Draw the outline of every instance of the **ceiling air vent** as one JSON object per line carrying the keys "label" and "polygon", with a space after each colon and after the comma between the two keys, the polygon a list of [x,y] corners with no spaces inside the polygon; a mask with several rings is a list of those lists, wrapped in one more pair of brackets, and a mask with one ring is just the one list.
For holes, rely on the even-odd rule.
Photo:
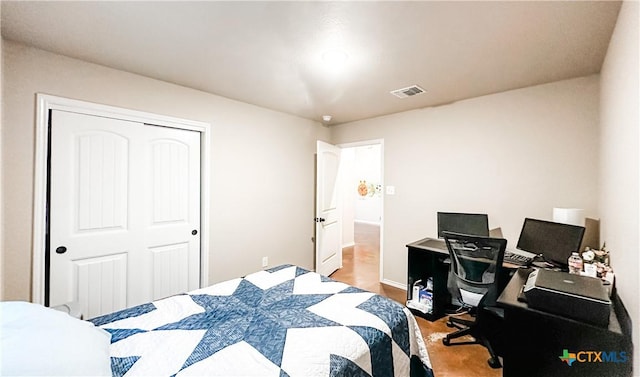
{"label": "ceiling air vent", "polygon": [[416,85],[415,85],[408,87],[391,91],[390,93],[399,98],[405,98],[413,96],[424,93],[426,91],[425,90]]}

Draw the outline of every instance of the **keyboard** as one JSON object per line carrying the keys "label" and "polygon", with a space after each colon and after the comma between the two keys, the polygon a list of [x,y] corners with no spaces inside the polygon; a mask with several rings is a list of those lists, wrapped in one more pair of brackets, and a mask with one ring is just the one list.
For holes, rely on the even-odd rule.
{"label": "keyboard", "polygon": [[509,251],[505,251],[503,262],[510,263],[515,265],[524,266],[531,264],[533,260],[533,258],[529,257],[519,254],[514,253]]}

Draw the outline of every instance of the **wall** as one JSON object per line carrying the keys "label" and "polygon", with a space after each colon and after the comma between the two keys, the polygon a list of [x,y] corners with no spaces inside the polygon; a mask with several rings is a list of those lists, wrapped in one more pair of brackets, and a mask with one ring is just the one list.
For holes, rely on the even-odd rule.
{"label": "wall", "polygon": [[353,178],[355,175],[355,148],[344,148],[341,150],[340,163],[340,170],[342,186],[341,194],[342,202],[342,248],[355,246],[355,229],[354,225],[355,215],[355,196],[352,194],[357,190],[357,186],[354,182]]}
{"label": "wall", "polygon": [[354,222],[359,222],[380,224],[382,207],[382,200],[380,195],[361,197],[358,193],[359,180],[363,179],[370,183],[382,183],[381,174],[382,144],[368,144],[353,146],[342,146],[340,163],[342,187],[341,193],[342,197],[342,248],[355,245]]}
{"label": "wall", "polygon": [[3,126],[2,135],[2,198],[4,218],[12,220],[3,224],[2,255],[5,262],[1,277],[3,300],[29,300],[31,291],[31,276],[35,109],[35,96],[38,92],[165,115],[207,122],[212,125],[210,202],[211,206],[210,281],[215,282],[243,275],[260,269],[262,256],[269,256],[270,265],[290,263],[313,269],[314,253],[312,239],[314,228],[314,158],[316,139],[328,140],[329,130],[318,123],[156,80],[53,54],[4,40],[2,55],[4,72],[2,92]]}
{"label": "wall", "polygon": [[[377,186],[382,184],[381,169],[381,145],[375,144],[365,146],[355,147],[355,171],[351,179],[357,189],[351,191],[351,195],[355,197],[355,221],[360,222],[376,224],[380,224],[382,207],[381,193],[372,191],[372,185]],[[367,184],[367,194],[364,196],[358,195],[357,188],[361,180]]]}
{"label": "wall", "polygon": [[[3,51],[4,41],[2,37],[0,37],[0,94],[3,87],[4,77],[3,62]],[[4,227],[3,214],[4,201],[0,201],[0,247],[2,247],[3,231]],[[2,157],[3,123],[3,110],[0,103],[0,155]],[[3,262],[4,256],[2,252],[0,252],[0,282],[2,282],[1,278],[4,264]],[[0,198],[2,198],[2,193],[3,187],[2,182],[2,165],[0,162]],[[0,302],[4,300],[4,293],[2,288],[2,284],[0,283]],[[2,3],[0,0],[0,30],[1,26]],[[1,157],[0,158],[1,163]]]}
{"label": "wall", "polygon": [[598,143],[598,120],[599,76],[590,76],[465,100],[448,105],[406,112],[332,127],[332,142],[343,143],[374,139],[384,139],[384,183],[395,187],[395,195],[387,195],[384,202],[383,259],[383,280],[406,284],[406,244],[424,237],[436,235],[436,211],[462,211],[488,213],[490,228],[501,227],[510,247],[514,248],[525,216],[551,220],[553,207],[584,207],[586,216],[597,217]]}
{"label": "wall", "polygon": [[639,107],[640,99],[640,48],[640,4],[636,1],[625,1],[621,8],[618,19],[601,72],[601,167],[600,172],[601,192],[600,196],[601,230],[601,239],[605,241],[611,253],[612,264],[616,273],[616,285],[620,296],[634,321],[633,325],[635,345],[634,358],[634,375],[640,375],[640,348],[637,342],[640,313],[640,300],[638,296],[640,263],[640,187],[639,183],[640,169],[640,113]]}

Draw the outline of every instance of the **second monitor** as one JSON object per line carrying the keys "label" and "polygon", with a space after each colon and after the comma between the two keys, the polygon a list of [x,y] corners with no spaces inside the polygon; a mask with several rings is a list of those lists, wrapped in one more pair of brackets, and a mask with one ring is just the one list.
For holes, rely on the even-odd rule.
{"label": "second monitor", "polygon": [[443,232],[447,231],[451,232],[485,237],[489,236],[488,215],[486,214],[463,213],[447,212],[437,212],[438,238],[443,238]]}
{"label": "second monitor", "polygon": [[525,218],[518,242],[517,249],[524,250],[536,254],[542,254],[543,258],[548,261],[562,267],[566,267],[570,255],[574,252],[579,251],[585,229],[584,227],[573,225],[528,218]]}

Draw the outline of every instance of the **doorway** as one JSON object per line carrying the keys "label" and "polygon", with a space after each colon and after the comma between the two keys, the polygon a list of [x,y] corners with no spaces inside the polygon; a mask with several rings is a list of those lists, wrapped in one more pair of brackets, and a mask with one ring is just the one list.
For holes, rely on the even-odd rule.
{"label": "doorway", "polygon": [[[369,277],[366,281],[380,282],[383,275],[382,255],[383,201],[383,140],[374,140],[341,145],[342,151],[341,163],[343,188],[343,236],[342,240],[343,252],[343,264],[353,265],[354,270]],[[378,287],[370,286],[361,288],[376,291]]]}

